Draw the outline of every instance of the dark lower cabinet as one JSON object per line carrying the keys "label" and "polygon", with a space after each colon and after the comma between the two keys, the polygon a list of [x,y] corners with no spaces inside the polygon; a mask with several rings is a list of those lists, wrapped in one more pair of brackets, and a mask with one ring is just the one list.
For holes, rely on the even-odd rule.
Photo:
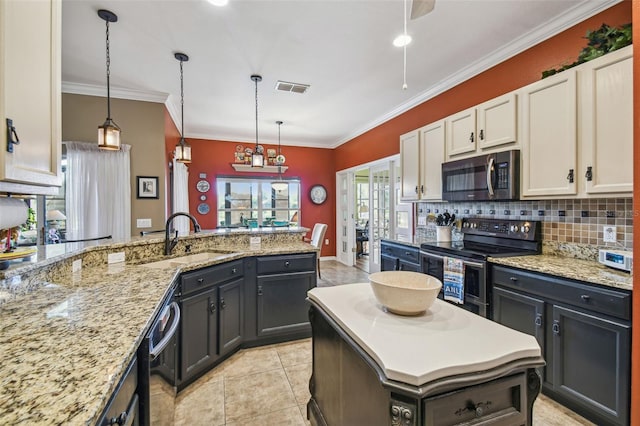
{"label": "dark lower cabinet", "polygon": [[420,253],[418,248],[413,246],[400,243],[395,241],[381,240],[381,271],[391,271],[398,270],[418,272],[422,272],[420,262]]}
{"label": "dark lower cabinet", "polygon": [[237,348],[242,342],[243,337],[244,317],[243,291],[244,279],[237,279],[228,283],[219,286],[219,331],[220,355],[223,356]]}
{"label": "dark lower cabinet", "polygon": [[308,307],[305,301],[308,291],[315,286],[315,272],[301,272],[297,273],[261,276],[257,277],[257,335],[260,337],[307,331],[310,332],[310,328],[308,316]]}
{"label": "dark lower cabinet", "polygon": [[192,378],[212,365],[218,359],[217,347],[218,319],[217,315],[218,287],[214,287],[186,298],[180,301],[181,317],[180,376],[181,382],[187,382]]}
{"label": "dark lower cabinet", "polygon": [[625,425],[629,423],[630,407],[630,358],[631,352],[630,293],[622,290],[604,288],[586,283],[494,265],[492,272],[493,280],[493,319],[507,326],[536,337],[543,351],[547,363],[543,375],[543,392],[599,425]]}

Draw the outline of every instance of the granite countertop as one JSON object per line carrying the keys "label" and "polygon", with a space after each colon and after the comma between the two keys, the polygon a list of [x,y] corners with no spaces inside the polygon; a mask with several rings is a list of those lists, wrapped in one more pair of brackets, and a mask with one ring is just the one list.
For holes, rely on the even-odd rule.
{"label": "granite countertop", "polygon": [[540,255],[494,258],[488,259],[491,263],[518,268],[529,271],[544,273],[565,278],[573,279],[604,286],[617,288],[630,291],[633,291],[633,279],[631,274],[608,267],[598,262],[554,255],[541,254]]}
{"label": "granite countertop", "polygon": [[462,376],[499,367],[509,363],[529,359],[535,366],[543,364],[540,347],[534,337],[508,328],[438,299],[424,314],[416,316],[400,316],[386,312],[376,300],[368,283],[343,286],[315,288],[308,292],[309,299],[323,309],[378,364],[387,378],[416,386],[426,385],[440,379]]}
{"label": "granite countertop", "polygon": [[[22,280],[19,274],[0,281],[0,291],[10,295],[0,307],[0,424],[55,424],[76,425],[95,424],[158,311],[160,305],[181,272],[244,257],[260,255],[313,252],[318,250],[308,244],[296,241],[284,244],[251,248],[244,246],[237,251],[227,250],[227,254],[217,258],[180,267],[152,268],[133,263],[95,264],[87,261],[87,266],[74,273],[70,267],[53,268],[46,280]],[[140,262],[147,250],[143,243],[137,247],[143,252],[132,261]],[[68,250],[65,255],[72,255],[74,251]],[[59,256],[63,263],[66,256]],[[212,247],[209,251],[221,251]]]}

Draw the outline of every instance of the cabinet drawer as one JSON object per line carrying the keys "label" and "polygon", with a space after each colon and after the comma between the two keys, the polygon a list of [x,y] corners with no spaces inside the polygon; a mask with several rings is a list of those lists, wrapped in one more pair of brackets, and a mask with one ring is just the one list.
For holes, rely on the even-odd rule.
{"label": "cabinet drawer", "polygon": [[280,273],[293,272],[315,271],[316,264],[315,259],[316,259],[315,254],[311,253],[312,254],[289,255],[283,256],[267,256],[257,258],[257,274],[260,275]]}
{"label": "cabinet drawer", "polygon": [[499,285],[537,295],[563,303],[627,320],[631,320],[631,293],[619,290],[605,288],[590,284],[557,277],[529,272],[498,266],[493,266],[493,283]]}
{"label": "cabinet drawer", "polygon": [[419,249],[415,247],[400,245],[402,244],[395,244],[387,242],[382,242],[381,249],[383,254],[390,257],[396,257],[407,262],[418,264],[420,263],[420,256]]}
{"label": "cabinet drawer", "polygon": [[480,424],[503,425],[524,425],[527,421],[527,391],[525,373],[516,375],[487,383],[429,398],[424,401],[424,426],[431,426],[442,424]]}
{"label": "cabinet drawer", "polygon": [[231,279],[243,276],[243,260],[235,261],[215,266],[184,274],[181,279],[182,285],[182,296],[187,295],[194,292],[205,289],[213,285],[225,282]]}

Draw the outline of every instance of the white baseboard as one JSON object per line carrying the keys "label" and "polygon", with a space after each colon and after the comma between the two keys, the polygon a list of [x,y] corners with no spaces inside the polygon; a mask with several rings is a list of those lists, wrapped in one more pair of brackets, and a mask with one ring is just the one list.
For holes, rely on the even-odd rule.
{"label": "white baseboard", "polygon": [[324,261],[337,260],[336,256],[321,256],[319,260],[322,261]]}

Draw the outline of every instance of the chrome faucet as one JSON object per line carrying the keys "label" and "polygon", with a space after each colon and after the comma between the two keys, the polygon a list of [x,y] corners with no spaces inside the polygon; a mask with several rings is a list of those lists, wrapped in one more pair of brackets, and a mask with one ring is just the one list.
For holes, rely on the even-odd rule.
{"label": "chrome faucet", "polygon": [[201,228],[194,216],[186,212],[178,212],[169,216],[166,222],[165,231],[165,244],[164,255],[170,255],[173,248],[177,245],[178,241],[178,230],[175,231],[175,237],[172,239],[170,238],[169,233],[170,226],[174,218],[178,216],[185,216],[189,218],[193,224],[195,233],[200,232]]}

